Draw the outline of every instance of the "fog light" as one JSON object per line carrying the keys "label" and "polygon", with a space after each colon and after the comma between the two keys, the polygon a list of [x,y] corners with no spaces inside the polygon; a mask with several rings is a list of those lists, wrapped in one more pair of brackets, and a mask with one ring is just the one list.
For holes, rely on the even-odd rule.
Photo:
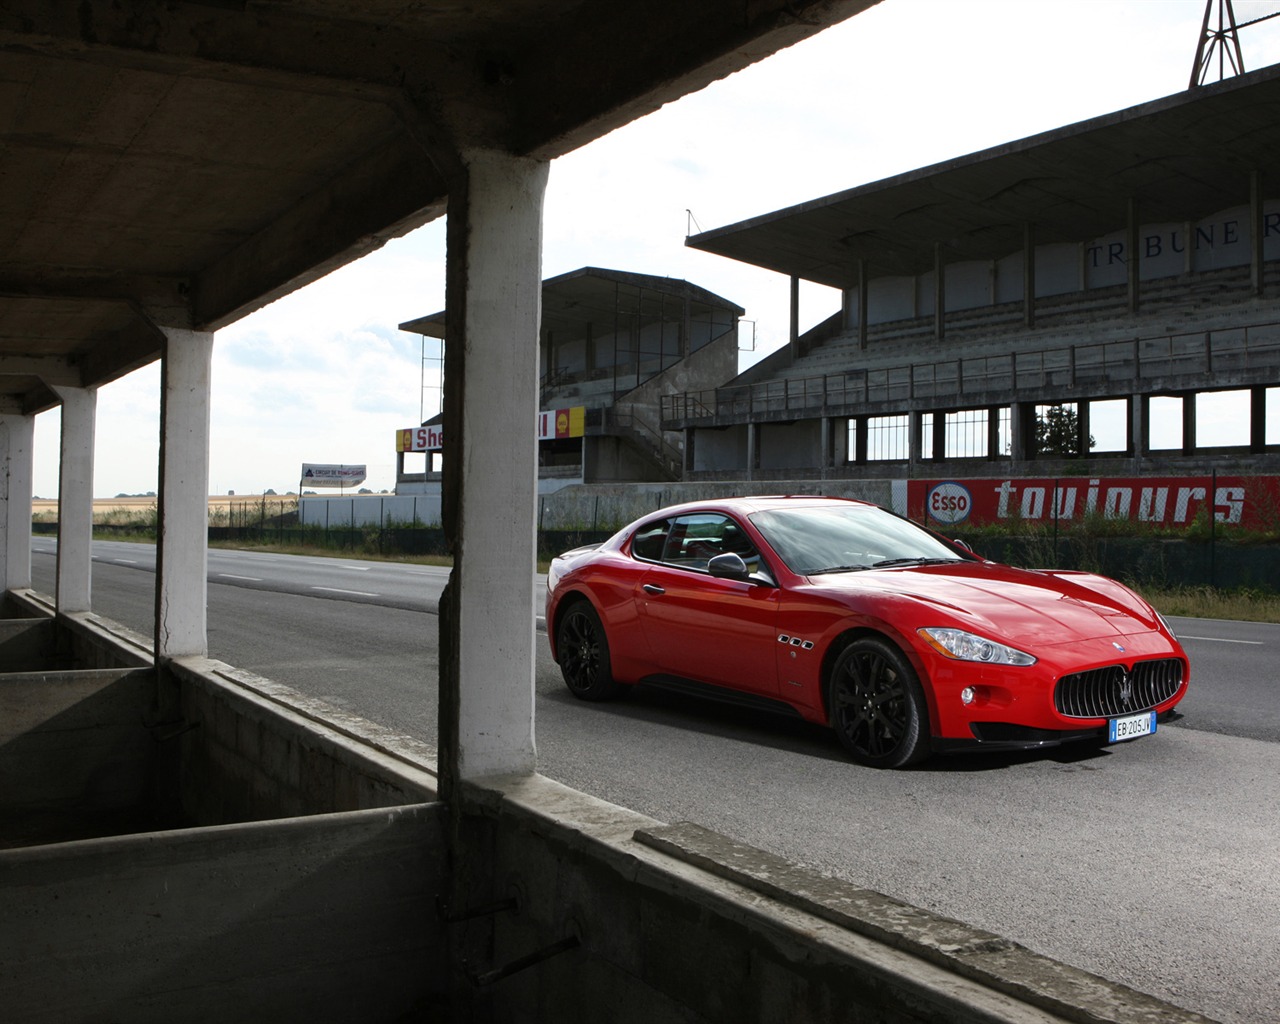
{"label": "fog light", "polygon": [[975,699],[976,695],[975,691],[973,687],[965,687],[960,694],[960,699],[965,706],[972,704]]}

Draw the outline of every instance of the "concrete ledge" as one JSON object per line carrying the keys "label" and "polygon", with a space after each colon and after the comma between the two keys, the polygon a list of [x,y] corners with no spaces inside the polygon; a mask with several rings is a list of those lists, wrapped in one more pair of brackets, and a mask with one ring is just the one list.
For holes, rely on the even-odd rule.
{"label": "concrete ledge", "polygon": [[0,852],[0,1001],[6,1019],[31,1024],[106,1021],[158,1024],[187,1020],[314,1024],[360,1020],[378,1024],[433,1019],[430,1009],[446,999],[446,950],[433,912],[445,865],[441,805],[424,804],[388,809],[98,839]]}
{"label": "concrete ledge", "polygon": [[838,925],[903,950],[1069,1020],[1089,1024],[1112,1022],[1127,1024],[1213,1024],[1212,1019],[1033,952],[1005,938],[797,866],[774,855],[737,842],[692,823],[637,829],[635,840],[740,885]]}
{"label": "concrete ledge", "polygon": [[270,680],[211,659],[191,657],[168,661],[163,703],[174,709],[173,728],[181,737],[170,776],[181,780],[177,792],[178,818],[191,823],[210,824],[403,805],[436,799],[434,752],[428,746],[304,696]]}
{"label": "concrete ledge", "polygon": [[474,901],[519,893],[520,911],[494,922],[489,970],[573,934],[581,944],[536,972],[504,981],[491,1006],[508,1022],[536,1021],[532,1007],[556,1007],[574,1020],[626,1006],[628,1020],[731,1021],[738,1024],[786,1019],[793,1024],[850,1021],[1048,1024],[1212,1024],[1210,1019],[1033,953],[1004,938],[823,876],[687,823],[669,826],[534,775],[476,780],[463,790],[467,818],[492,822],[492,891],[473,894]]}
{"label": "concrete ledge", "polygon": [[9,591],[5,596],[5,609],[9,614],[25,618],[38,618],[54,620],[56,635],[56,655],[79,668],[104,668],[121,666],[150,667],[154,662],[153,644],[150,639],[115,622],[91,612],[57,615],[54,598],[31,589]]}

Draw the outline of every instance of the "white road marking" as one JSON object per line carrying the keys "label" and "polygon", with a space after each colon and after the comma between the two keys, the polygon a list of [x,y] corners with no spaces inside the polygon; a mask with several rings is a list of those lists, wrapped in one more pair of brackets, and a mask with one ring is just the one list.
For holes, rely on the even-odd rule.
{"label": "white road marking", "polygon": [[1263,641],[1256,641],[1211,637],[1194,636],[1177,634],[1180,640],[1192,640],[1222,642],[1252,645],[1263,645]]}
{"label": "white road marking", "polygon": [[321,591],[351,595],[357,596],[378,597],[379,595],[375,593],[362,592],[358,591],[318,586],[314,586],[309,589]]}
{"label": "white road marking", "polygon": [[219,573],[218,576],[222,578],[237,579],[247,581],[262,582],[261,578],[250,577],[224,573]]}

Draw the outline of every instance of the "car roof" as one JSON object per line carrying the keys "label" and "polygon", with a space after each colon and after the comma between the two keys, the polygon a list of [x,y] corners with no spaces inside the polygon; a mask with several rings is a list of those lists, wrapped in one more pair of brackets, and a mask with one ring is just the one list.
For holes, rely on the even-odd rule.
{"label": "car roof", "polygon": [[698,511],[729,511],[744,515],[761,511],[800,507],[841,507],[848,506],[877,507],[872,503],[857,499],[811,494],[792,494],[788,495],[743,495],[687,502],[663,508],[641,518],[646,520],[659,515],[675,515]]}

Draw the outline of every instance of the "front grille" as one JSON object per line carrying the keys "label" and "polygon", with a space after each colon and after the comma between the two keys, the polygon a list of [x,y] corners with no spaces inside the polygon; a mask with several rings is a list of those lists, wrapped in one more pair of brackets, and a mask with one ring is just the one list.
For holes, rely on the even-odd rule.
{"label": "front grille", "polygon": [[1137,713],[1151,709],[1174,695],[1182,685],[1183,663],[1177,659],[1162,659],[1135,663],[1131,672],[1121,665],[1113,665],[1065,676],[1059,681],[1055,690],[1055,708],[1064,716],[1076,718],[1106,718]]}

